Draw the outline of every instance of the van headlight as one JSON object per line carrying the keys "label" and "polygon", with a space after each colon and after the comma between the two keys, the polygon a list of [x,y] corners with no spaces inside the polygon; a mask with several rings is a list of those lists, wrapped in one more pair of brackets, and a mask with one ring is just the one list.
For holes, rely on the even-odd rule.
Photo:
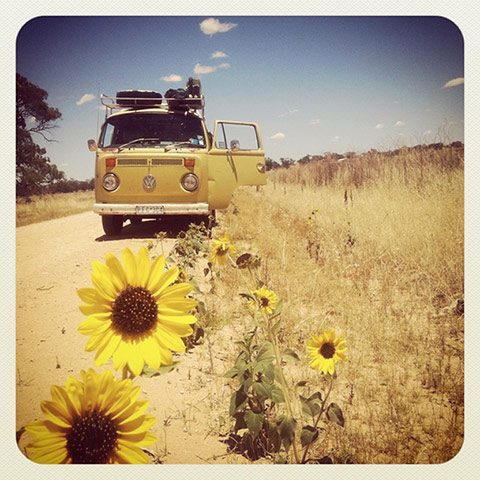
{"label": "van headlight", "polygon": [[115,174],[111,173],[107,173],[103,178],[102,183],[104,189],[110,192],[113,191],[118,188],[119,184],[119,180],[117,176]]}
{"label": "van headlight", "polygon": [[196,175],[192,173],[188,173],[182,178],[181,183],[183,188],[188,191],[191,192],[197,189],[199,184],[199,180],[197,176]]}

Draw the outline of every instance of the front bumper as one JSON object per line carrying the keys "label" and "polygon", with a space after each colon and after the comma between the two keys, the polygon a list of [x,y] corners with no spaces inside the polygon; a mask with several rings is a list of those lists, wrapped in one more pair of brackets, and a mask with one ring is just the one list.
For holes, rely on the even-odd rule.
{"label": "front bumper", "polygon": [[208,203],[184,203],[144,204],[118,204],[94,203],[94,212],[103,215],[127,215],[131,216],[140,215],[138,216],[147,215],[206,215],[210,214],[210,209]]}

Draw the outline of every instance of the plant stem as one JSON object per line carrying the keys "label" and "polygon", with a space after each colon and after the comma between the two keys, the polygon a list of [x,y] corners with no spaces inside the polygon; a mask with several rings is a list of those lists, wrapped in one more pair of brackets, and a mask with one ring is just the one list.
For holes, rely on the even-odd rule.
{"label": "plant stem", "polygon": [[[294,419],[293,411],[290,400],[287,384],[284,376],[282,367],[281,362],[281,358],[277,342],[273,335],[271,331],[271,323],[268,318],[266,314],[264,314],[265,318],[266,318],[268,338],[272,344],[274,352],[279,375],[281,387],[284,395],[288,414]],[[296,464],[300,463],[295,441],[295,433],[294,435],[292,445],[294,453]]]}
{"label": "plant stem", "polygon": [[[333,376],[330,376],[330,385],[324,400],[323,400],[319,414],[314,425],[315,430],[324,411],[327,400],[332,389],[333,383]],[[310,446],[313,442],[308,444],[305,448],[301,463],[304,464],[306,460],[306,459]]]}

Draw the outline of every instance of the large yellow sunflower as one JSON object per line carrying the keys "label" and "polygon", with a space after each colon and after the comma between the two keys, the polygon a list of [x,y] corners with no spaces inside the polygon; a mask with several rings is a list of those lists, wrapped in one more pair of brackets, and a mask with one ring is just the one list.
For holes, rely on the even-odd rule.
{"label": "large yellow sunflower", "polygon": [[[254,296],[259,307],[260,311],[270,316],[275,310],[279,300],[277,296],[273,291],[265,289],[264,287],[252,291],[253,296]],[[250,305],[255,306],[255,302],[252,301]]]}
{"label": "large yellow sunflower", "polygon": [[86,303],[79,308],[87,317],[78,328],[79,332],[90,336],[86,346],[87,351],[97,350],[95,361],[96,367],[102,365],[112,356],[115,370],[123,369],[126,365],[135,376],[142,372],[145,363],[156,370],[161,365],[172,365],[172,356],[170,350],[177,352],[185,352],[185,346],[181,338],[191,335],[193,331],[190,325],[197,321],[191,312],[198,302],[185,296],[194,288],[191,284],[186,282],[173,284],[179,275],[179,267],[174,267],[164,272],[165,260],[163,255],[156,258],[151,264],[147,249],[142,247],[136,257],[127,247],[122,254],[124,268],[113,254],[107,254],[106,264],[97,261],[93,262],[92,282],[95,288],[83,288],[78,290],[78,295]]}
{"label": "large yellow sunflower", "polygon": [[147,400],[137,400],[141,387],[132,385],[132,379],[117,381],[109,369],[99,375],[92,369],[81,371],[82,381],[72,377],[68,378],[65,386],[51,386],[52,400],[42,402],[41,407],[46,419],[36,421],[26,426],[26,431],[34,439],[26,448],[28,457],[37,463],[54,464],[74,463],[79,464],[131,463],[148,463],[148,457],[141,448],[156,442],[155,436],[147,430],[156,422],[155,416],[145,415],[148,404]]}
{"label": "large yellow sunflower", "polygon": [[347,349],[345,339],[344,341],[342,332],[337,338],[335,335],[335,330],[331,329],[330,331],[325,330],[322,335],[313,335],[311,340],[307,341],[307,350],[309,354],[310,362],[311,367],[319,370],[319,372],[326,374],[334,374],[335,364],[339,361],[346,361],[347,357],[345,353]]}
{"label": "large yellow sunflower", "polygon": [[236,250],[235,246],[231,244],[231,241],[229,236],[226,232],[225,236],[218,239],[212,239],[212,248],[211,253],[209,257],[209,261],[213,264],[217,263],[217,261],[219,265],[225,265],[226,261],[227,254],[235,254]]}

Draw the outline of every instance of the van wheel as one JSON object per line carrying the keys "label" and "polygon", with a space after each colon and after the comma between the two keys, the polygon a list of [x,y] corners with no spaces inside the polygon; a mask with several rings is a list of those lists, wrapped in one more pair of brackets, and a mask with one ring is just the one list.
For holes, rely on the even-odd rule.
{"label": "van wheel", "polygon": [[117,236],[121,233],[123,225],[123,215],[102,215],[102,224],[104,232],[108,236]]}

